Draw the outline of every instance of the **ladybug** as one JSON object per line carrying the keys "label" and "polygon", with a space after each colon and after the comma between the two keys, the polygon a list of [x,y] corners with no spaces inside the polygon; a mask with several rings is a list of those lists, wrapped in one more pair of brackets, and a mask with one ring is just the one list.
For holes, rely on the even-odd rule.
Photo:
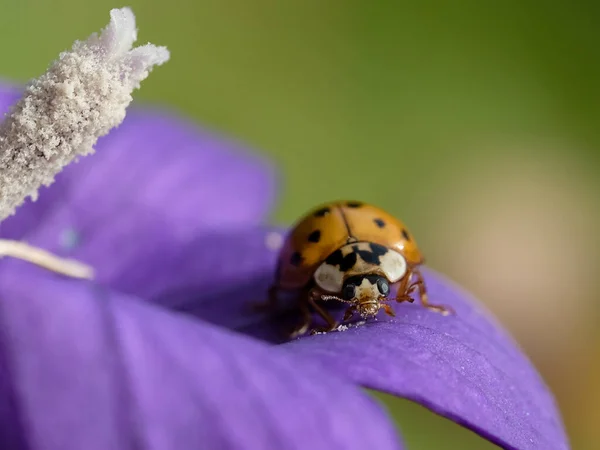
{"label": "ladybug", "polygon": [[[337,301],[348,305],[342,321],[347,321],[356,313],[365,319],[376,316],[382,308],[390,317],[395,315],[387,301],[413,302],[412,293],[418,291],[423,307],[445,314],[452,312],[448,307],[429,304],[425,282],[419,268],[425,261],[414,238],[402,222],[378,207],[357,201],[337,201],[320,205],[309,212],[296,223],[284,242],[279,254],[274,282],[269,291],[269,306],[274,307],[277,303],[278,294],[283,291],[299,291],[299,305],[304,321],[292,332],[292,337],[307,333],[312,323],[311,308],[326,321],[327,326],[313,329],[313,333],[319,331],[331,331],[339,325],[324,307],[325,302]],[[394,297],[390,297],[392,285],[398,288]]]}

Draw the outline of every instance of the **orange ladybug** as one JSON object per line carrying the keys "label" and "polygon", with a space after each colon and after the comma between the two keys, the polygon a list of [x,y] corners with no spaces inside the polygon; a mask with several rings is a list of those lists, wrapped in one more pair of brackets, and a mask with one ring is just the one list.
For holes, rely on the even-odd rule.
{"label": "orange ladybug", "polygon": [[[428,303],[426,287],[419,266],[423,264],[424,259],[413,237],[402,222],[380,208],[357,201],[335,201],[318,206],[299,220],[287,237],[279,254],[275,282],[269,290],[269,305],[276,305],[279,291],[299,291],[299,304],[304,320],[291,335],[295,336],[307,333],[312,321],[311,308],[326,321],[328,327],[316,329],[312,331],[331,331],[339,325],[323,306],[323,302],[336,301],[349,304],[342,321],[349,320],[356,312],[365,319],[375,316],[382,308],[388,315],[395,316],[387,301],[414,302],[410,294],[417,290],[420,295],[421,302],[426,308],[446,314],[450,312],[449,308]],[[391,286],[398,287],[395,298],[390,298]]]}

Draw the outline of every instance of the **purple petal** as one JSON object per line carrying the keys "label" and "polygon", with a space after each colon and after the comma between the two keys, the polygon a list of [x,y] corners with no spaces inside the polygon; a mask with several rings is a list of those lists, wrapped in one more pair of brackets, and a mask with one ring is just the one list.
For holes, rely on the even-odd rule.
{"label": "purple petal", "polygon": [[[130,251],[121,251],[110,267],[104,272],[109,276],[111,288],[143,298],[149,302],[198,317],[205,321],[245,333],[261,339],[279,343],[287,340],[287,336],[276,327],[265,326],[270,319],[263,313],[257,312],[253,305],[265,302],[267,290],[272,282],[278,249],[273,247],[273,243],[283,239],[284,231],[279,228],[256,227],[224,231],[209,231],[190,242],[183,248],[169,247],[168,240],[155,236],[154,245]],[[276,320],[286,319],[279,316]]]}
{"label": "purple petal", "polygon": [[[567,449],[568,445],[560,416],[551,394],[530,362],[504,330],[467,293],[428,269],[426,275],[431,302],[447,304],[455,308],[457,315],[446,317],[426,310],[417,303],[396,305],[397,318],[380,315],[378,320],[346,331],[306,337],[285,344],[277,349],[282,353],[315,359],[331,370],[361,385],[411,399],[507,448],[521,449]],[[257,336],[273,338],[276,333],[264,315],[252,314],[249,309],[249,302],[266,298],[266,289],[272,280],[276,254],[265,243],[271,230],[255,230],[228,234],[206,236],[191,243],[184,254],[167,256],[164,262],[164,277],[151,270],[151,281],[139,289],[154,301],[185,310],[204,319]],[[131,279],[143,280],[141,273]]]}
{"label": "purple petal", "polygon": [[431,302],[451,305],[456,311],[456,315],[446,317],[424,309],[415,303],[395,306],[397,318],[379,317],[378,322],[369,322],[362,326],[353,326],[343,332],[336,332],[297,340],[284,345],[281,349],[285,353],[308,356],[320,361],[327,368],[364,386],[413,400],[450,419],[469,428],[506,449],[568,449],[568,443],[557,407],[550,392],[530,362],[513,341],[476,303],[470,296],[434,272],[426,270],[426,278]]}
{"label": "purple petal", "polygon": [[[50,187],[42,189],[36,202],[28,201],[18,209],[18,213],[1,224],[0,233],[4,238],[23,239],[52,251],[77,257],[85,254],[85,261],[93,265],[101,272],[108,267],[123,248],[153,245],[153,235],[159,234],[170,241],[170,245],[182,248],[186,242],[207,229],[231,227],[261,223],[274,202],[275,174],[271,164],[234,143],[201,131],[183,119],[163,112],[133,109],[120,127],[99,141],[96,152],[67,167]],[[0,107],[6,107],[6,101],[14,98],[6,87],[0,94]]]}
{"label": "purple petal", "polygon": [[0,272],[0,345],[0,384],[3,408],[0,412],[0,440],[11,449],[81,450],[136,448],[158,450],[194,448],[251,449],[307,448],[322,449],[399,449],[400,445],[394,428],[374,401],[353,386],[293,355],[274,355],[274,349],[255,341],[85,282],[65,280],[19,262],[5,261]]}
{"label": "purple petal", "polygon": [[167,240],[156,237],[154,245],[141,248],[133,252],[121,252],[111,268],[106,268],[113,287],[122,292],[132,294],[169,308],[192,313],[198,312],[202,319],[230,328],[240,328],[253,325],[265,315],[252,313],[249,303],[264,301],[264,294],[272,280],[272,274],[277,255],[277,249],[269,249],[269,241],[283,236],[279,229],[245,228],[236,230],[207,232],[190,242],[183,248],[170,247]]}

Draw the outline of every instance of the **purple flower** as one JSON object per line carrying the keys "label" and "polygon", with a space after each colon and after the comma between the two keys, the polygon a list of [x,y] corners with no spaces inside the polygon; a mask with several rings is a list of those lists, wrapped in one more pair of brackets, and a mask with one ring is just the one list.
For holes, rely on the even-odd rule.
{"label": "purple flower", "polygon": [[[432,301],[453,306],[457,315],[445,317],[408,303],[394,306],[397,314],[345,330],[285,342],[277,337],[271,318],[252,312],[248,304],[263,298],[272,276],[276,254],[272,245],[284,231],[262,225],[273,203],[276,184],[273,167],[235,144],[202,132],[180,118],[158,112],[132,110],[123,125],[99,141],[96,154],[67,167],[35,202],[27,202],[0,225],[3,238],[20,239],[96,267],[96,281],[68,279],[17,260],[3,260],[0,269],[0,440],[7,449],[229,449],[402,449],[396,430],[377,403],[359,389],[359,385],[411,399],[509,449],[567,450],[568,443],[554,400],[534,368],[512,340],[469,295],[433,271],[425,271]],[[0,95],[1,111],[17,99],[16,91],[4,86]]]}

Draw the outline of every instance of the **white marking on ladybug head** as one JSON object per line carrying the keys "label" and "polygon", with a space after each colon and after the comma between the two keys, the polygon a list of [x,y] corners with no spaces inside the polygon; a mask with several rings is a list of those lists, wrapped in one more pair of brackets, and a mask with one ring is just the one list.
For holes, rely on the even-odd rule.
{"label": "white marking on ladybug head", "polygon": [[345,273],[340,270],[338,266],[331,265],[325,262],[320,265],[315,272],[314,279],[319,287],[328,292],[338,292],[342,289]]}
{"label": "white marking on ladybug head", "polygon": [[284,238],[282,234],[274,231],[266,233],[265,240],[265,244],[268,249],[274,251],[279,251],[282,247],[284,242]]}
{"label": "white marking on ladybug head", "polygon": [[361,284],[355,287],[355,291],[354,298],[357,299],[358,305],[358,312],[363,317],[370,317],[376,315],[380,308],[380,304],[379,299],[382,295],[378,289],[377,282],[374,283],[366,277],[362,279]]}
{"label": "white marking on ladybug head", "polygon": [[390,249],[389,251],[380,257],[380,269],[389,281],[390,283],[394,283],[403,278],[407,271],[407,263],[403,256],[399,253]]}

